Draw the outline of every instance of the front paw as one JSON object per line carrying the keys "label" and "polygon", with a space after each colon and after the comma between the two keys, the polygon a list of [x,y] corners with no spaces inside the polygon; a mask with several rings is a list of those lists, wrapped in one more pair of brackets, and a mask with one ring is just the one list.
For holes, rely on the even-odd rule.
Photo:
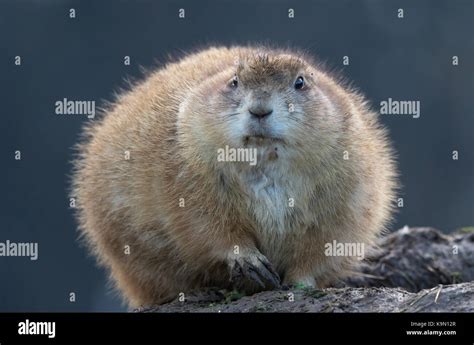
{"label": "front paw", "polygon": [[232,255],[228,262],[231,274],[231,281],[237,290],[253,293],[259,291],[277,289],[281,287],[279,274],[274,269],[272,265],[264,255],[255,250],[245,253]]}

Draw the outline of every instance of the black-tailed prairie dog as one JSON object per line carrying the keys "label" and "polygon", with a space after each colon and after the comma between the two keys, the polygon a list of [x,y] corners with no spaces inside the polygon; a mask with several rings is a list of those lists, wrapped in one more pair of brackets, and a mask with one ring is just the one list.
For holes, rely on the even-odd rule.
{"label": "black-tailed prairie dog", "polygon": [[120,96],[99,121],[88,126],[76,164],[72,194],[76,197],[81,231],[101,263],[109,269],[113,281],[131,306],[162,303],[193,290],[205,287],[235,288],[248,292],[277,287],[281,284],[324,287],[342,276],[358,258],[354,253],[328,249],[335,245],[357,244],[362,249],[370,245],[390,219],[396,184],[395,166],[386,133],[362,96],[321,69],[306,56],[287,50],[252,47],[218,47],[192,54],[153,72],[142,82]]}

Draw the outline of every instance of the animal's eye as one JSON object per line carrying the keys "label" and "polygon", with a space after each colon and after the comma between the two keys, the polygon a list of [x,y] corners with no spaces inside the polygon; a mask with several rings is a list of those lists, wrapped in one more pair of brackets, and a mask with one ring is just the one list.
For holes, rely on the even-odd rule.
{"label": "animal's eye", "polygon": [[229,84],[230,87],[233,88],[237,88],[238,84],[238,81],[237,76],[234,76],[231,80]]}
{"label": "animal's eye", "polygon": [[296,80],[294,84],[294,88],[298,90],[302,89],[305,85],[305,82],[303,77],[301,76],[299,76]]}

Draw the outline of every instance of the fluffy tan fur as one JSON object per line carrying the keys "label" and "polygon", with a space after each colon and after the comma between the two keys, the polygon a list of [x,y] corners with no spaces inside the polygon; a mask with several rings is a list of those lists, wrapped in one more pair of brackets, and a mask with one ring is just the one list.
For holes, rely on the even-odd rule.
{"label": "fluffy tan fur", "polygon": [[[78,216],[81,231],[102,264],[109,268],[113,280],[131,306],[162,303],[194,289],[209,286],[229,288],[239,279],[250,281],[237,286],[249,287],[253,284],[249,277],[231,277],[231,271],[240,264],[270,272],[274,269],[286,284],[300,283],[322,287],[332,283],[348,269],[355,257],[325,256],[325,244],[333,241],[370,244],[385,227],[390,217],[396,184],[396,176],[392,153],[385,132],[361,95],[319,68],[307,57],[287,51],[253,47],[210,48],[188,56],[154,72],[143,82],[124,94],[109,108],[101,121],[89,126],[77,160],[72,195],[78,198]],[[258,152],[258,165],[252,166],[245,162],[218,162],[217,150],[226,146],[256,148]],[[268,104],[275,111],[264,121],[269,137],[251,134],[263,123],[252,119],[246,109],[256,102]],[[294,90],[294,80],[303,75],[306,85],[302,90]],[[233,78],[238,78],[238,87],[231,87]]]}

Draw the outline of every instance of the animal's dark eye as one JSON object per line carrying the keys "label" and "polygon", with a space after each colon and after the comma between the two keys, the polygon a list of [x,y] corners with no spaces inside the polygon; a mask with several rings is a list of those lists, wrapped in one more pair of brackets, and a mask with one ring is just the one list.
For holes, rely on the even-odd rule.
{"label": "animal's dark eye", "polygon": [[294,84],[294,88],[298,90],[302,89],[305,85],[305,82],[303,77],[301,76],[299,76],[296,80]]}
{"label": "animal's dark eye", "polygon": [[237,88],[238,84],[238,81],[237,76],[234,76],[230,82],[229,85],[232,88]]}

